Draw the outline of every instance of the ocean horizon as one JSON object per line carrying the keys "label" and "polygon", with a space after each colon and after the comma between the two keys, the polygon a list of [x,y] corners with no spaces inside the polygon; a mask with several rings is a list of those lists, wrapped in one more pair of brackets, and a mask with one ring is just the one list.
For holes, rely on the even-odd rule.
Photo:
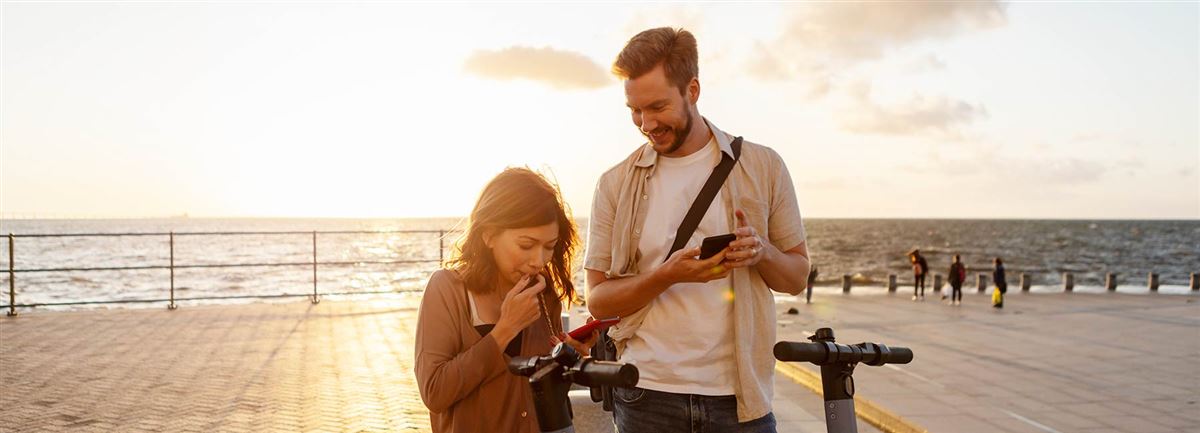
{"label": "ocean horizon", "polygon": [[[1019,273],[1030,274],[1034,292],[1062,291],[1062,272],[1074,273],[1075,292],[1102,292],[1106,272],[1118,273],[1121,293],[1147,293],[1147,274],[1158,273],[1161,293],[1188,293],[1189,273],[1200,272],[1200,220],[911,219],[812,218],[805,221],[811,258],[820,270],[818,289],[840,290],[842,274],[852,276],[857,293],[881,293],[889,274],[897,274],[902,294],[911,287],[911,270],[904,253],[920,247],[934,273],[946,274],[952,256],[959,253],[970,270],[965,290],[974,291],[976,272],[990,274],[992,257],[1004,258],[1010,287],[1017,287]],[[298,234],[176,235],[174,254],[175,266],[206,266],[232,264],[295,263],[291,266],[175,269],[176,297],[265,296],[312,293],[312,231],[432,231],[424,233],[360,234],[318,234],[317,262],[338,262],[346,265],[320,267],[317,278],[320,292],[419,292],[440,259],[449,257],[456,230],[466,223],[464,218],[177,218],[0,220],[0,233],[29,234],[105,233],[306,232]],[[168,236],[127,236],[119,237],[17,237],[14,243],[17,304],[154,299],[166,298],[169,284],[168,270],[131,270],[19,272],[34,269],[166,266],[171,254]],[[585,244],[587,218],[577,218],[581,235]],[[0,251],[0,270],[8,270],[9,255]],[[8,272],[0,272],[3,291],[7,292]],[[582,273],[577,273],[576,283],[582,286]],[[378,264],[409,260],[417,263]],[[440,240],[437,231],[448,232]]]}

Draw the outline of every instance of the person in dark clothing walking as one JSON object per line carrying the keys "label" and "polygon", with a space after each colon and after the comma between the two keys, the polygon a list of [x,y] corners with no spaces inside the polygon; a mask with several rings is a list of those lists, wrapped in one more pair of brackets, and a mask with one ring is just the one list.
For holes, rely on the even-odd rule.
{"label": "person in dark clothing walking", "polygon": [[999,292],[999,296],[994,296],[993,308],[1003,308],[1003,299],[1007,289],[1005,270],[1001,258],[997,257],[994,260],[993,280],[996,286],[995,290]]}
{"label": "person in dark clothing walking", "polygon": [[809,275],[807,279],[806,294],[806,303],[811,305],[811,300],[814,287],[819,273],[817,265],[813,264],[810,271]]}
{"label": "person in dark clothing walking", "polygon": [[961,304],[962,295],[961,290],[963,284],[965,280],[966,272],[965,268],[961,262],[960,256],[956,254],[953,257],[953,261],[950,267],[948,275],[949,284],[951,285],[952,289],[951,299],[953,304]]}
{"label": "person in dark clothing walking", "polygon": [[928,265],[925,259],[920,253],[919,249],[915,249],[909,253],[910,262],[912,263],[914,275],[914,291],[913,300],[924,299],[925,282],[925,278],[928,271]]}

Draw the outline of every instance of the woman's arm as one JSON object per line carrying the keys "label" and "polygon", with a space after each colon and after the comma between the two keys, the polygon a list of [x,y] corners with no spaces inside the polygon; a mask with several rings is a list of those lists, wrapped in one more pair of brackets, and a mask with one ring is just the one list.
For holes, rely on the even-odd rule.
{"label": "woman's arm", "polygon": [[462,350],[460,332],[474,332],[474,330],[464,330],[455,323],[449,292],[454,289],[446,276],[435,273],[428,284],[419,310],[415,344],[416,360],[415,372],[421,398],[431,412],[443,412],[474,391],[494,376],[506,373],[505,361],[495,338],[489,334],[472,346]]}

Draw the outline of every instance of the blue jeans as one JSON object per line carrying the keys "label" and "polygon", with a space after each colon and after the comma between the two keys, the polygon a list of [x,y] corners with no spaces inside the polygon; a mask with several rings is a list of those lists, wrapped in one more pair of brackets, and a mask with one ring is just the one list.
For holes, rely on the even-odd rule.
{"label": "blue jeans", "polygon": [[639,388],[613,388],[613,397],[615,422],[620,433],[735,433],[776,433],[776,423],[773,414],[769,413],[763,417],[744,423],[738,423],[736,396],[711,396],[671,393]]}

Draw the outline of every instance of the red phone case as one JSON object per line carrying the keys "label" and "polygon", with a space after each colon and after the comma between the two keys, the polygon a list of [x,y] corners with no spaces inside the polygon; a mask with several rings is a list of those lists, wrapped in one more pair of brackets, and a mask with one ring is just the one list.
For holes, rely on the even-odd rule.
{"label": "red phone case", "polygon": [[595,320],[585,324],[569,332],[568,335],[573,339],[581,341],[589,337],[593,330],[606,328],[619,323],[620,319],[618,318],[611,318],[609,319]]}

